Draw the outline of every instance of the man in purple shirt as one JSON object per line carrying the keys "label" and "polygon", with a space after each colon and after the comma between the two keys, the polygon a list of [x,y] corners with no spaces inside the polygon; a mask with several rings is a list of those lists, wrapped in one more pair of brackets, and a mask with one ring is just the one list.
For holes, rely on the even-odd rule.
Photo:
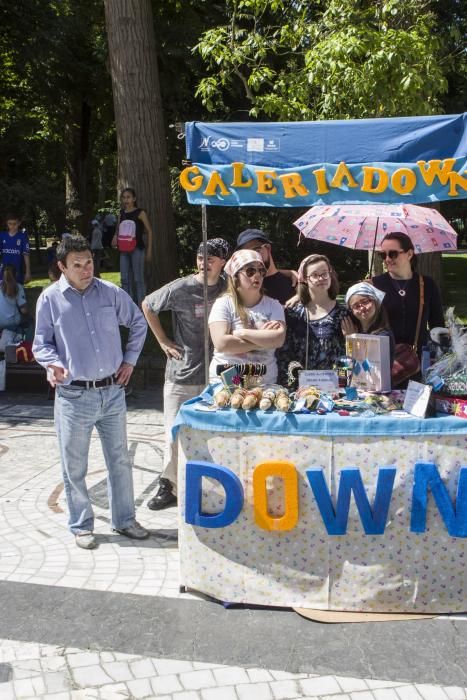
{"label": "man in purple shirt", "polygon": [[[50,384],[56,388],[55,407],[55,423],[60,449],[63,477],[69,513],[69,526],[78,547],[91,550],[98,545],[93,532],[94,516],[85,482],[91,436],[94,426],[98,430],[108,472],[108,488],[112,530],[134,539],[144,539],[150,534],[135,519],[132,473],[126,438],[126,409],[124,388],[128,383],[145,340],[147,328],[143,315],[128,294],[113,284],[94,277],[93,259],[88,240],[80,236],[68,236],[57,247],[57,263],[62,274],[59,280],[43,291],[38,300],[36,311],[36,331],[32,349],[36,360],[47,369]],[[129,337],[123,353],[119,329],[120,324],[129,328]]]}

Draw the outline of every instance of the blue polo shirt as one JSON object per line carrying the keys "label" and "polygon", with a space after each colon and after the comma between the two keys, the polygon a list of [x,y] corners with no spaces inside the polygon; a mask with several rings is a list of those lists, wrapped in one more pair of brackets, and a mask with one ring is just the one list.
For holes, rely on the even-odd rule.
{"label": "blue polo shirt", "polygon": [[0,251],[2,266],[7,265],[11,265],[15,267],[16,271],[16,281],[21,284],[24,282],[23,261],[23,255],[31,253],[27,233],[20,231],[11,236],[6,230],[0,233]]}

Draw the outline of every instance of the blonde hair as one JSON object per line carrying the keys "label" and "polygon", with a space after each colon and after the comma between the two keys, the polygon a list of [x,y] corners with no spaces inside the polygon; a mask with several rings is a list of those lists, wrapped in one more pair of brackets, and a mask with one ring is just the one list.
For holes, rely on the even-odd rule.
{"label": "blonde hair", "polygon": [[[244,328],[248,328],[249,324],[248,319],[249,319],[247,307],[244,305],[238,290],[238,273],[233,276],[228,276],[227,283],[227,290],[224,294],[231,297],[233,302],[235,312],[239,317]],[[259,291],[262,299],[264,293],[262,286]]]}

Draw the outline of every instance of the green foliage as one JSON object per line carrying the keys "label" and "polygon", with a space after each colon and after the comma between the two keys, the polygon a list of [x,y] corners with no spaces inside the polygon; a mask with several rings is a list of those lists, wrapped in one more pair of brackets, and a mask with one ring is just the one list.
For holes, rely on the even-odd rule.
{"label": "green foliage", "polygon": [[429,1],[407,0],[403,3],[398,0],[339,0],[300,2],[283,0],[272,3],[260,0],[229,0],[224,24],[205,32],[195,48],[204,60],[210,74],[200,81],[197,92],[207,109],[225,111],[224,104],[229,104],[230,95],[242,93],[251,117],[272,118],[280,120],[325,119],[427,114],[439,111],[439,99],[448,87],[441,61],[444,45],[435,32],[437,19]]}

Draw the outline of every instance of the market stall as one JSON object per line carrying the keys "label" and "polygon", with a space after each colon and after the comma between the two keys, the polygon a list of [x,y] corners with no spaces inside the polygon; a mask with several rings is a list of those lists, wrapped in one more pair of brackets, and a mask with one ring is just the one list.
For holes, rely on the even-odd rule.
{"label": "market stall", "polygon": [[451,416],[427,418],[380,416],[358,417],[224,409],[213,412],[200,411],[200,398],[182,407],[178,421],[181,584],[225,601],[319,609],[376,612],[464,612],[467,596],[467,465],[467,421]]}
{"label": "market stall", "polygon": [[[467,421],[449,415],[424,418],[361,406],[359,411],[334,410],[324,392],[318,407],[313,396],[290,398],[277,392],[268,410],[255,395],[215,400],[211,394],[183,405],[174,431],[179,442],[180,584],[225,601],[319,609],[376,612],[464,612],[467,598]],[[303,207],[316,205],[418,203],[467,198],[466,160],[467,114],[448,116],[271,124],[206,124],[195,122],[186,125],[187,161],[179,179],[190,203],[203,207],[203,240],[207,238],[206,205]],[[373,371],[377,362],[367,354],[354,358],[354,374]],[[378,226],[365,248],[375,250]],[[339,236],[331,241],[344,246],[349,236]],[[442,247],[452,249],[456,244],[444,238]]]}

